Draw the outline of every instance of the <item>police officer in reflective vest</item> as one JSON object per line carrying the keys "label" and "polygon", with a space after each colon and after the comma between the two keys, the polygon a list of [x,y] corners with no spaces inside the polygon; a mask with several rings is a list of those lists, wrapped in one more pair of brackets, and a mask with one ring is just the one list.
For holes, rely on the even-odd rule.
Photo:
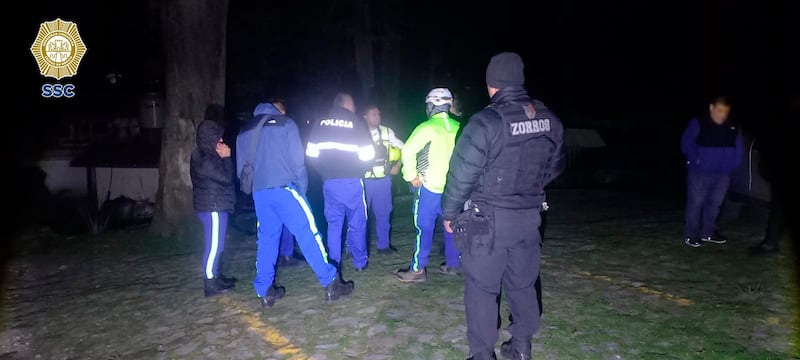
{"label": "police officer in reflective vest", "polygon": [[373,142],[375,143],[376,153],[373,166],[365,175],[365,189],[368,208],[372,210],[375,220],[377,253],[386,255],[397,251],[390,243],[390,219],[393,208],[392,203],[392,175],[398,174],[400,169],[400,150],[405,144],[396,137],[392,129],[381,124],[381,112],[377,105],[369,105],[363,109],[363,117],[370,130]]}
{"label": "police officer in reflective vest", "polygon": [[363,176],[372,165],[375,155],[375,148],[365,122],[355,114],[355,105],[351,95],[344,93],[338,93],[335,98],[329,115],[315,124],[311,131],[306,151],[309,162],[323,178],[324,214],[328,223],[327,240],[330,258],[341,266],[342,232],[345,220],[347,220],[347,235],[348,249],[353,255],[353,263],[356,271],[366,270],[368,259],[366,241],[367,211],[364,191]]}
{"label": "police officer in reflective vest", "polygon": [[496,299],[502,288],[509,302],[514,321],[508,329],[513,337],[501,345],[501,354],[508,359],[531,359],[531,337],[538,331],[540,324],[539,308],[534,306],[537,294],[535,283],[540,269],[541,237],[538,230],[541,220],[539,211],[544,198],[544,187],[562,172],[564,129],[559,119],[540,102],[530,99],[524,87],[523,63],[518,54],[502,53],[492,58],[485,73],[491,105],[472,116],[456,145],[450,164],[443,200],[443,210],[446,230],[454,233],[454,241],[462,252],[462,267],[465,279],[465,300],[468,340],[472,359],[495,359],[494,346],[498,338],[497,320],[498,306]]}

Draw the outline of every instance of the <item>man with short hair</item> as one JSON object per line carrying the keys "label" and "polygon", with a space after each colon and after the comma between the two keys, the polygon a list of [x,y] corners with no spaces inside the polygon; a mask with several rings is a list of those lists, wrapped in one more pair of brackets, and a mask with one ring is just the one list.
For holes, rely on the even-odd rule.
{"label": "man with short hair", "polygon": [[372,209],[375,219],[377,254],[389,254],[396,251],[390,242],[392,203],[392,175],[398,174],[400,169],[399,152],[405,144],[396,137],[394,131],[390,128],[382,125],[380,108],[375,104],[364,107],[363,116],[370,130],[373,142],[375,143],[376,155],[372,168],[366,173],[364,182],[365,186],[367,206]]}
{"label": "man with short hair", "polygon": [[465,286],[464,298],[467,324],[467,334],[472,360],[496,359],[494,346],[498,338],[498,298],[502,288],[510,305],[513,321],[509,328],[512,338],[501,346],[501,354],[508,359],[526,360],[531,358],[531,339],[541,325],[535,284],[540,270],[541,242],[539,227],[541,223],[540,210],[545,197],[544,188],[563,171],[564,128],[558,117],[541,102],[530,99],[524,87],[524,66],[518,54],[506,52],[493,56],[486,70],[486,82],[491,105],[471,117],[457,143],[451,160],[442,202],[445,230],[455,234],[455,242],[461,251]]}
{"label": "man with short hair", "polygon": [[296,238],[308,263],[325,289],[326,301],[334,301],[353,292],[354,286],[352,282],[343,282],[333,265],[328,262],[328,256],[305,193],[308,185],[307,173],[304,162],[303,149],[295,121],[282,114],[271,103],[261,103],[256,107],[253,118],[237,137],[237,173],[241,178],[245,164],[251,165],[253,169],[252,193],[259,225],[257,235],[256,274],[253,285],[263,307],[270,307],[285,295],[285,288],[275,284],[275,267],[282,228],[286,227]]}
{"label": "man with short hair", "polygon": [[728,240],[716,230],[716,221],[730,183],[730,175],[740,166],[744,153],[743,139],[738,127],[729,120],[731,105],[726,97],[718,96],[709,104],[708,112],[695,118],[690,121],[682,136],[681,148],[687,159],[688,174],[687,183],[687,199],[685,233],[685,244],[692,247],[699,247],[704,243],[724,244]]}
{"label": "man with short hair", "polygon": [[353,263],[357,272],[367,269],[368,259],[366,241],[367,211],[362,177],[371,166],[375,156],[375,150],[368,128],[363,119],[358,118],[355,113],[355,104],[351,95],[341,92],[335,96],[332,108],[328,116],[316,122],[312,128],[306,150],[306,154],[311,164],[323,178],[324,212],[328,225],[327,240],[331,258],[341,266],[342,256],[342,229],[346,218],[348,223],[347,234],[349,249],[353,256]]}

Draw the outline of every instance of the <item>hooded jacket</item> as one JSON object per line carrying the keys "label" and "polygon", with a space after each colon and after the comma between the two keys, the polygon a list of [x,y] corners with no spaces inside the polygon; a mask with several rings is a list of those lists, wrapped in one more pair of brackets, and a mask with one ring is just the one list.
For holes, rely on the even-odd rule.
{"label": "hooded jacket", "polygon": [[235,204],[235,192],[233,172],[233,164],[231,158],[222,158],[216,151],[216,147],[223,134],[223,129],[218,123],[208,120],[203,120],[196,130],[196,147],[191,155],[190,166],[190,172],[193,188],[193,199],[194,209],[199,212],[233,212]]}
{"label": "hooded jacket", "polygon": [[444,191],[450,160],[455,144],[456,136],[461,125],[444,111],[432,115],[430,119],[417,126],[409,137],[401,151],[401,157],[403,165],[402,172],[404,181],[410,182],[418,176],[426,189],[434,193],[440,194]]}
{"label": "hooded jacket", "polygon": [[[308,181],[307,172],[304,161],[303,148],[296,123],[290,118],[282,114],[271,103],[260,103],[254,111],[254,118],[244,126],[237,137],[237,149],[236,158],[237,168],[236,175],[240,174],[245,163],[252,160],[254,171],[253,191],[256,191],[293,184],[303,193],[307,192]],[[248,159],[252,156],[251,145],[255,134],[254,130],[264,115],[276,121],[266,121],[261,129],[254,159]]]}
{"label": "hooded jacket", "polygon": [[355,115],[352,111],[339,107],[334,107],[330,112],[329,116],[315,123],[311,131],[306,151],[310,163],[325,180],[341,178],[363,178],[366,172],[372,167],[375,156],[375,147],[368,127],[365,121]]}

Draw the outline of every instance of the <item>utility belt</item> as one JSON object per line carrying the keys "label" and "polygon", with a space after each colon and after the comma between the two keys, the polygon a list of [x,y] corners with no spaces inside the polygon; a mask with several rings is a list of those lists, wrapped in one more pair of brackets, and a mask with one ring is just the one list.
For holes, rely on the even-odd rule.
{"label": "utility belt", "polygon": [[[465,211],[456,216],[452,224],[454,244],[459,251],[473,255],[491,255],[495,244],[496,207],[483,203],[477,204],[469,201],[465,207]],[[542,214],[549,210],[549,204],[545,201],[538,210]],[[543,231],[543,224],[540,224],[540,236]]]}
{"label": "utility belt", "polygon": [[472,255],[490,255],[494,246],[495,235],[494,207],[487,204],[476,204],[469,201],[466,210],[457,216],[452,224],[454,244],[459,251]]}

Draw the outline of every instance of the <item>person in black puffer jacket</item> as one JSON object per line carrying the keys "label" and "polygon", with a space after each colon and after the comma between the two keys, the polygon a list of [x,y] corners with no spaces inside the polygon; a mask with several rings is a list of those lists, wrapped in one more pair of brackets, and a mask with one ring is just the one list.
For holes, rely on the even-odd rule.
{"label": "person in black puffer jacket", "polygon": [[[194,208],[203,225],[205,236],[205,247],[203,263],[205,276],[204,287],[205,296],[213,296],[233,287],[235,279],[222,276],[219,265],[225,241],[228,216],[234,210],[235,198],[234,176],[230,148],[222,141],[223,129],[217,122],[210,120],[205,120],[197,127],[196,147],[191,155],[190,171],[193,187],[193,198]],[[210,118],[208,109],[206,118]]]}
{"label": "person in black puffer jacket", "polygon": [[529,97],[524,86],[524,65],[519,54],[506,52],[492,57],[486,71],[487,90],[491,100],[490,105],[470,118],[455,146],[450,162],[442,203],[445,230],[454,234],[454,243],[461,252],[461,268],[465,278],[464,300],[467,324],[467,336],[472,360],[496,360],[494,347],[498,338],[497,320],[499,295],[502,288],[514,319],[508,329],[512,338],[501,345],[501,354],[507,359],[531,359],[531,340],[540,328],[540,308],[532,305],[537,299],[536,281],[541,265],[541,210],[545,195],[544,188],[563,171],[564,149],[564,128],[559,118],[542,103]]}

